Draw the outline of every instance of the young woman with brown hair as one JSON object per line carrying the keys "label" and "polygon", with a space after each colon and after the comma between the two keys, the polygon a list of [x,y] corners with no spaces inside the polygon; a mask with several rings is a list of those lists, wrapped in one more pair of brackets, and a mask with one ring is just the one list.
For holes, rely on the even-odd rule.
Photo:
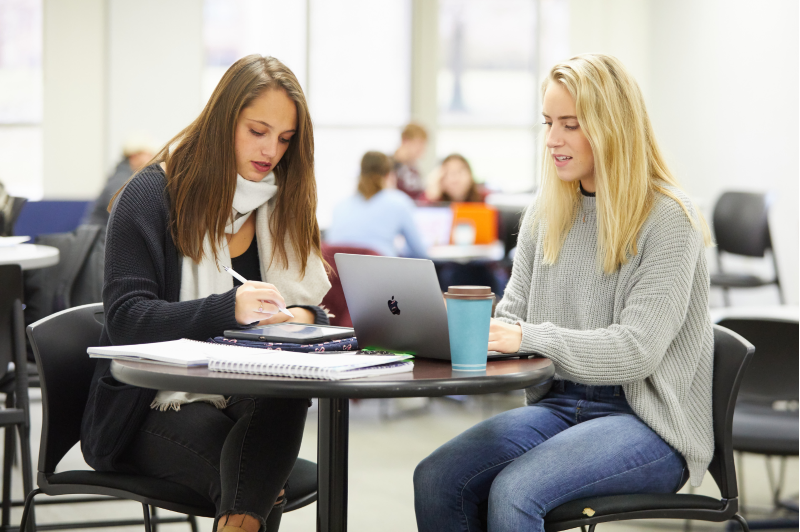
{"label": "young woman with brown hair", "polygon": [[[105,323],[101,345],[130,344],[189,338],[203,340],[255,322],[274,323],[290,319],[277,310],[290,307],[296,321],[327,324],[327,316],[318,306],[330,286],[321,256],[319,231],[316,219],[316,189],[313,166],[313,132],[304,95],[293,73],[276,59],[252,54],[237,61],[225,74],[198,118],[165,146],[150,165],[133,177],[113,200],[108,228],[104,291]],[[308,405],[308,400],[209,395],[149,390],[119,383],[112,378],[108,361],[99,361],[83,419],[81,443],[86,462],[97,470],[136,473],[170,480],[187,485],[216,504],[218,530],[277,530],[284,504],[284,487],[298,454]],[[250,281],[241,285],[217,265],[232,266]]]}
{"label": "young woman with brown hair", "polygon": [[455,152],[447,156],[432,179],[430,185],[425,193],[426,199],[430,201],[453,202],[484,202],[486,197],[482,186],[475,181],[471,166],[465,157]]}

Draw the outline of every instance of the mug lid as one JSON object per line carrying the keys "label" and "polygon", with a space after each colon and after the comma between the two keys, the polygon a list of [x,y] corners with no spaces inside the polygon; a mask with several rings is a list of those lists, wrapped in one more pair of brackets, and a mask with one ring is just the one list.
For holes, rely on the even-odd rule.
{"label": "mug lid", "polygon": [[448,287],[448,291],[444,293],[444,297],[451,299],[489,299],[494,298],[494,294],[489,286],[460,285],[462,286],[452,286]]}

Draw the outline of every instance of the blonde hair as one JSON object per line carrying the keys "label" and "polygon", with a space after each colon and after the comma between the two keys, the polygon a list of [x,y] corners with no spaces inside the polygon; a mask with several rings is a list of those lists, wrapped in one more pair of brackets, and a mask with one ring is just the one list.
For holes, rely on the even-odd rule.
{"label": "blonde hair", "polygon": [[[639,86],[620,61],[612,56],[600,54],[583,54],[554,66],[542,86],[542,98],[550,83],[561,83],[575,101],[577,119],[593,151],[596,194],[598,234],[598,258],[605,273],[612,273],[638,253],[636,240],[654,205],[656,193],[665,194],[680,205],[693,225],[700,227],[706,245],[713,243],[708,227],[700,212],[696,211],[697,220],[693,219],[686,206],[667,186],[681,187],[670,171],[658,146]],[[545,263],[554,265],[573,222],[573,218],[580,201],[579,182],[563,182],[557,177],[554,163],[547,146],[542,145],[542,184],[535,214],[534,232],[544,222],[543,254]]]}
{"label": "blonde hair", "polygon": [[391,159],[383,153],[375,151],[369,151],[363,157],[361,163],[361,171],[358,186],[358,191],[367,200],[379,192],[384,188],[384,178],[391,172],[393,167]]}
{"label": "blonde hair", "polygon": [[158,152],[159,146],[154,142],[150,136],[142,132],[134,132],[127,137],[123,145],[122,150],[124,156],[129,157],[138,153],[143,153],[143,152],[151,154]]}
{"label": "blonde hair", "polygon": [[417,139],[427,141],[428,137],[426,129],[421,125],[415,122],[411,122],[405,126],[401,134],[401,140],[405,141]]}

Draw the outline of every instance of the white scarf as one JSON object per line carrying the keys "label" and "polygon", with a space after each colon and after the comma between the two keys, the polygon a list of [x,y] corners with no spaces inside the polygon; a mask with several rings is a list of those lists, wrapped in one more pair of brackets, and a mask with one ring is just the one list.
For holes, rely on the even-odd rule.
{"label": "white scarf", "polygon": [[[274,202],[270,201],[278,191],[274,181],[272,172],[260,182],[251,182],[237,175],[237,187],[234,197],[230,223],[225,228],[226,234],[235,234],[254,212],[256,217],[256,235],[262,281],[272,283],[282,295],[287,305],[319,305],[331,286],[322,261],[316,254],[307,256],[305,276],[301,276],[302,263],[295,254],[287,236],[285,247],[289,267],[284,268],[278,261],[269,260],[272,254],[272,234],[269,227],[269,221]],[[194,300],[229,291],[233,286],[233,278],[214,262],[208,234],[204,241],[204,255],[200,263],[195,263],[190,257],[183,257],[180,297],[180,301]],[[209,402],[220,408],[224,408],[227,402],[223,396],[206,394],[188,394],[183,392],[159,391],[151,406],[163,411],[172,408],[179,411],[181,404],[199,401]],[[218,248],[218,259],[221,264],[230,267],[231,261],[229,249],[226,242]]]}

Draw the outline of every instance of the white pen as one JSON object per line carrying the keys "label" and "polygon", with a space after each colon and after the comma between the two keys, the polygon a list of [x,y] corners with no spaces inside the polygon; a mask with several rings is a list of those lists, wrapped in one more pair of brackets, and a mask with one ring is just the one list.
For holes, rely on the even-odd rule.
{"label": "white pen", "polygon": [[[238,280],[243,284],[247,282],[247,280],[237,272],[231,268],[227,267],[220,263],[218,263],[224,270]],[[284,308],[279,308],[279,311],[293,318],[294,318],[293,314]]]}

